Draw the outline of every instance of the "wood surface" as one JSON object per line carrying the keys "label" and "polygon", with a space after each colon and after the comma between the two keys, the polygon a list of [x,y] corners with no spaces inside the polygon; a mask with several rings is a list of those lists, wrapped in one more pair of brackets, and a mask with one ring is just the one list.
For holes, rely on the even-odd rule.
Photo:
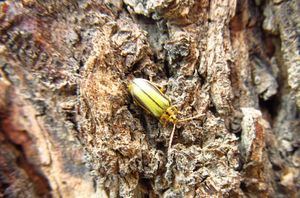
{"label": "wood surface", "polygon": [[[0,1],[0,197],[102,197],[299,197],[300,179],[300,113],[300,4],[298,0],[163,0],[159,1],[149,0],[45,0]],[[167,152],[172,125],[162,126],[159,121],[134,104],[127,87],[128,83],[133,77],[141,77],[152,81],[165,88],[165,93],[182,113],[178,116],[182,118],[203,114],[201,118],[177,125],[171,150]]]}

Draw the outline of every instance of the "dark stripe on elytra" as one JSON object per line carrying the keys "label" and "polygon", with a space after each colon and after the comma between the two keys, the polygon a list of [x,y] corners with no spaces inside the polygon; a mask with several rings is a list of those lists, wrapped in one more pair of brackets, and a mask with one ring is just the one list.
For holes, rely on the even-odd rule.
{"label": "dark stripe on elytra", "polygon": [[138,88],[152,100],[157,106],[163,110],[164,110],[153,98],[149,95],[138,85],[134,83]]}
{"label": "dark stripe on elytra", "polygon": [[153,114],[150,110],[140,99],[140,98],[137,97],[133,95],[133,98],[138,104],[139,105],[145,110],[152,114]]}
{"label": "dark stripe on elytra", "polygon": [[160,90],[155,86],[150,83],[149,84],[150,86],[156,90],[157,90],[158,94],[159,92],[161,96],[165,99],[170,102],[168,98],[162,94]]}

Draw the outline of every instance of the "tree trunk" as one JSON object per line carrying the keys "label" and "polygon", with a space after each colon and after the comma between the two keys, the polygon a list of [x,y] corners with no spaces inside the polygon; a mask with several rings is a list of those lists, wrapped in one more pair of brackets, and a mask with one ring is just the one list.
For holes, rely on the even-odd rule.
{"label": "tree trunk", "polygon": [[[299,53],[300,11],[299,1],[264,0],[180,0],[143,1],[139,0],[70,1],[64,0],[15,0],[0,2],[0,180],[0,197],[200,197],[299,197],[300,135],[300,57]],[[134,76],[148,79],[164,87],[165,93],[182,113],[178,117],[183,118],[204,114],[201,118],[177,124],[172,147],[168,150],[172,124],[164,126],[155,118],[134,104],[127,87],[128,83]]]}

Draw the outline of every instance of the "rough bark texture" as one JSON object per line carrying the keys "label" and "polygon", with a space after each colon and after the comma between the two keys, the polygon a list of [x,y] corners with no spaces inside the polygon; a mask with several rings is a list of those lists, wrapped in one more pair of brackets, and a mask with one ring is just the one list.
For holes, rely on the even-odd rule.
{"label": "rough bark texture", "polygon": [[[0,179],[0,197],[205,197],[209,196],[240,197],[299,197],[300,137],[300,54],[299,50],[300,12],[300,1],[262,0],[163,0],[159,1],[129,0],[80,1],[54,0],[25,0],[21,1],[5,1],[0,3]],[[172,150],[167,151],[172,125],[164,127],[157,120],[133,104],[126,85],[133,76],[149,79],[165,87],[166,93],[183,114],[181,118],[203,113],[202,118],[177,125]]]}

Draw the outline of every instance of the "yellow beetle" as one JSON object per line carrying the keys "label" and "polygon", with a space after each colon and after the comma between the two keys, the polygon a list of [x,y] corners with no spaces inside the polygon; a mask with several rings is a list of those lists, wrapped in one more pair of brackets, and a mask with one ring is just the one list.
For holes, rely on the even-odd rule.
{"label": "yellow beetle", "polygon": [[161,123],[165,126],[168,122],[173,123],[173,128],[170,139],[169,146],[169,150],[171,147],[173,138],[175,130],[175,127],[178,122],[182,122],[198,118],[202,116],[202,114],[192,117],[178,120],[177,116],[179,112],[176,107],[171,105],[171,102],[169,98],[163,94],[161,90],[153,83],[145,79],[139,78],[134,78],[130,83],[128,87],[131,94],[135,103],[154,116],[159,119]]}

